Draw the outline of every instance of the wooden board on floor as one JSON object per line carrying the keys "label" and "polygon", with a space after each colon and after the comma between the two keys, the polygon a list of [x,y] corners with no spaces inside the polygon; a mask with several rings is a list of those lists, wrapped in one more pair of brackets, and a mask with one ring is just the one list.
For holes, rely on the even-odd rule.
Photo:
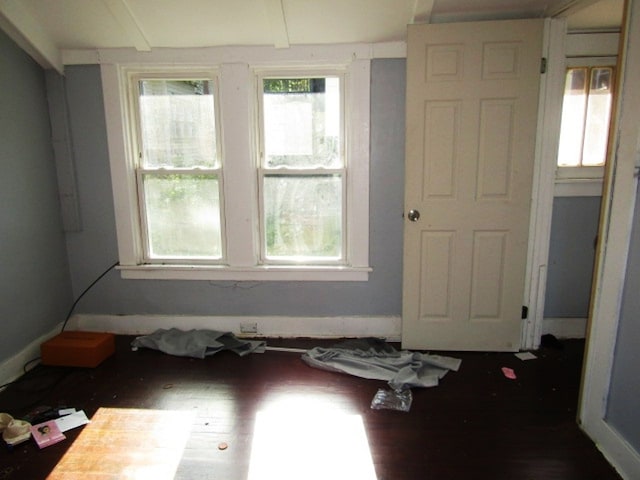
{"label": "wooden board on floor", "polygon": [[93,417],[91,421],[69,449],[48,478],[52,480],[92,479],[97,478],[168,479],[173,479],[191,430],[194,414],[190,412],[115,408],[100,408]]}

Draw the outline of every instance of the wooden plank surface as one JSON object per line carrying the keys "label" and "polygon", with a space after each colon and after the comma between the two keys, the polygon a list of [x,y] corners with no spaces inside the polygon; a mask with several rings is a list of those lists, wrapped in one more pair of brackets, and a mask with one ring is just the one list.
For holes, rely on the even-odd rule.
{"label": "wooden plank surface", "polygon": [[[286,411],[287,405],[298,405],[310,420],[329,410],[337,415],[360,416],[377,480],[440,480],[479,479],[610,480],[619,478],[590,440],[582,433],[575,420],[583,350],[583,341],[563,341],[561,347],[536,350],[537,360],[523,361],[508,353],[448,353],[463,360],[459,372],[449,372],[436,388],[414,389],[410,413],[370,409],[372,397],[386,383],[311,368],[295,353],[273,351],[241,357],[226,351],[203,360],[174,357],[150,350],[131,351],[129,345],[133,337],[118,337],[115,354],[95,369],[38,367],[28,373],[21,381],[0,392],[0,411],[21,418],[40,406],[66,406],[84,410],[99,426],[102,409],[134,409],[156,415],[157,411],[181,411],[190,413],[188,436],[183,448],[176,446],[172,454],[180,454],[173,478],[180,480],[248,480],[258,412]],[[0,479],[45,480],[68,451],[73,452],[93,426],[66,431],[67,440],[41,450],[31,440],[10,450],[0,447]],[[297,340],[269,340],[271,346],[307,348],[332,345],[335,341]],[[290,439],[302,445],[312,445],[306,438],[315,434],[302,428]],[[298,478],[312,478],[320,463],[308,463]],[[502,366],[514,369],[517,380],[506,379],[501,371]],[[294,451],[274,441],[273,445],[285,458]],[[150,440],[147,433],[141,426],[138,441],[132,449]],[[326,461],[320,446],[309,458]],[[262,438],[283,438],[268,432],[259,433]],[[106,444],[97,453],[104,456],[112,446]],[[218,449],[224,441],[228,448]],[[114,419],[116,429],[121,421]]]}
{"label": "wooden plank surface", "polygon": [[194,414],[189,411],[169,411],[103,407],[99,409],[68,450],[48,478],[54,480],[123,479],[127,478],[136,479],[173,480],[192,426]]}

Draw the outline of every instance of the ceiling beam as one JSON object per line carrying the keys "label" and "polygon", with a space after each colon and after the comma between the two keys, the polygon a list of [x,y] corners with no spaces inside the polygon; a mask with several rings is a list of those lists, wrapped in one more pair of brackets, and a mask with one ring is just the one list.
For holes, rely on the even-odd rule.
{"label": "ceiling beam", "polygon": [[412,17],[410,22],[411,24],[422,23],[431,23],[431,16],[435,2],[435,0],[415,0],[413,10]]}
{"label": "ceiling beam", "polygon": [[273,36],[275,48],[290,48],[288,31],[286,23],[286,19],[284,11],[284,7],[281,0],[264,0],[264,4],[266,8],[268,18]]}
{"label": "ceiling beam", "polygon": [[56,69],[61,75],[64,71],[61,53],[53,40],[44,27],[34,16],[20,0],[0,0],[0,28],[41,66],[46,69]]}
{"label": "ceiling beam", "polygon": [[150,51],[151,47],[139,23],[133,14],[127,0],[103,0],[104,3],[118,23],[123,29],[137,51]]}

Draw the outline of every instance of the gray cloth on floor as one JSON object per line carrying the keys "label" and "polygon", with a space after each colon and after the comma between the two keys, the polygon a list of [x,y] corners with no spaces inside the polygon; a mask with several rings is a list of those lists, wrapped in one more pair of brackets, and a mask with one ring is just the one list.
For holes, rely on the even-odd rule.
{"label": "gray cloth on floor", "polygon": [[169,330],[161,329],[157,330],[151,334],[135,338],[130,345],[134,348],[142,347],[159,350],[170,355],[192,357],[201,359],[224,350],[230,350],[241,356],[254,352],[259,353],[264,352],[266,342],[238,339],[233,333],[210,330],[196,330],[184,331],[174,328]]}
{"label": "gray cloth on floor", "polygon": [[449,357],[406,351],[398,351],[381,339],[360,339],[347,341],[330,348],[316,347],[306,352],[301,358],[310,366],[326,370],[341,372],[368,379],[386,380],[391,387],[395,390],[417,387],[429,387],[438,385],[439,381],[449,370],[458,371],[462,360]]}

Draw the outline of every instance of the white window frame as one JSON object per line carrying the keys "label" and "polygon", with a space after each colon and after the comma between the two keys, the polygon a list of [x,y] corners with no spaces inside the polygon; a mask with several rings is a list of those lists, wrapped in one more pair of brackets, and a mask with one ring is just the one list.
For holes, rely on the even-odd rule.
{"label": "white window frame", "polygon": [[[119,269],[123,278],[138,279],[228,280],[241,281],[366,281],[371,270],[369,263],[369,154],[370,58],[361,58],[352,51],[347,54],[342,48],[328,56],[323,48],[320,53],[311,47],[289,53],[297,54],[295,70],[299,71],[344,70],[345,88],[349,103],[345,107],[346,155],[349,160],[346,201],[346,263],[342,265],[275,265],[261,263],[259,247],[256,132],[255,70],[260,69],[276,70],[291,65],[291,58],[277,60],[279,56],[276,50],[258,51],[234,49],[235,55],[232,62],[226,50],[217,50],[204,62],[199,54],[197,65],[179,64],[192,56],[183,54],[174,64],[161,53],[162,63],[151,55],[144,60],[103,63],[101,68],[118,243]],[[224,160],[223,177],[226,233],[226,262],[222,264],[144,264],[135,178],[135,156],[132,125],[129,115],[127,74],[140,70],[160,72],[179,71],[216,71],[219,76],[219,97],[221,145]]]}
{"label": "white window frame", "polygon": [[[221,233],[221,258],[204,260],[195,258],[189,260],[193,265],[222,264],[226,263],[226,243],[224,207],[224,177],[223,173],[224,159],[220,131],[219,96],[219,76],[217,70],[201,70],[185,69],[166,71],[128,69],[126,73],[127,77],[128,93],[128,109],[132,126],[133,147],[137,147],[133,160],[136,165],[136,174],[138,197],[138,204],[140,223],[139,228],[142,251],[142,263],[146,265],[183,264],[184,260],[168,258],[151,258],[147,222],[145,193],[143,177],[147,174],[154,174],[159,175],[177,173],[186,175],[199,174],[213,174],[217,176],[220,190],[219,196]],[[214,105],[216,145],[216,154],[220,165],[216,168],[178,169],[146,168],[141,164],[143,147],[142,142],[139,83],[142,80],[155,80],[207,80],[211,83],[214,100]]]}
{"label": "white window frame", "polygon": [[265,222],[263,186],[265,176],[280,173],[276,170],[264,167],[265,155],[264,104],[263,80],[273,78],[314,78],[335,77],[339,78],[340,84],[340,150],[343,166],[329,169],[325,168],[305,169],[285,169],[286,174],[292,175],[301,174],[305,175],[322,174],[328,175],[336,173],[342,176],[342,258],[335,260],[317,260],[318,265],[349,265],[348,248],[350,242],[348,225],[346,219],[349,211],[352,206],[347,204],[349,161],[346,152],[347,139],[345,121],[345,105],[349,103],[345,86],[346,75],[344,69],[298,70],[293,70],[288,69],[255,69],[257,103],[258,109],[256,131],[258,132],[257,159],[260,220],[260,262],[266,265],[274,265],[295,264],[299,262],[294,259],[285,259],[271,260],[266,257],[266,246],[264,240],[266,227]]}
{"label": "white window frame", "polygon": [[[601,196],[604,173],[604,166],[591,166],[561,167],[556,165],[556,174],[554,196]],[[617,60],[615,56],[607,56],[605,57],[570,57],[566,59],[566,68],[577,67],[605,67],[612,66],[614,69],[614,76]]]}

